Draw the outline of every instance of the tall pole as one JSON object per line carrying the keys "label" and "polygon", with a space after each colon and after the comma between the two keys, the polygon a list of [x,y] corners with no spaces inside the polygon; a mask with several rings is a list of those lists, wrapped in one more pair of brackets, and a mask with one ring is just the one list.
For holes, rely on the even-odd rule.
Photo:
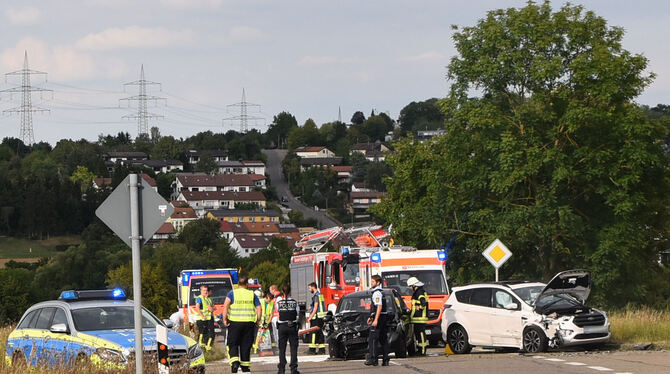
{"label": "tall pole", "polygon": [[495,281],[498,282],[499,280],[499,271],[497,267],[496,266],[495,273]]}
{"label": "tall pole", "polygon": [[142,303],[141,288],[140,244],[140,214],[138,174],[130,174],[130,188],[131,236],[132,264],[133,284],[134,306],[135,351],[136,367],[136,374],[143,374],[143,350],[142,327],[142,318],[141,307]]}
{"label": "tall pole", "polygon": [[129,82],[124,85],[124,91],[126,86],[132,85],[139,86],[139,94],[134,96],[120,99],[121,100],[127,101],[129,107],[131,101],[137,101],[137,113],[125,115],[121,118],[128,119],[137,119],[138,123],[138,132],[137,136],[139,137],[144,134],[149,135],[149,130],[148,125],[149,119],[159,118],[163,118],[163,116],[148,112],[147,105],[148,101],[152,101],[156,104],[161,100],[166,100],[165,98],[149,95],[147,93],[147,85],[158,85],[160,88],[160,83],[150,81],[146,80],[143,65],[141,66],[140,79],[137,81]]}

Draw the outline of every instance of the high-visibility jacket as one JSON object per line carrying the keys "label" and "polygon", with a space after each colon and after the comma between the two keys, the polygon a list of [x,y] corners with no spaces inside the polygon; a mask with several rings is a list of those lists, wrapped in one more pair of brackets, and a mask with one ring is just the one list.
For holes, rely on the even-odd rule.
{"label": "high-visibility jacket", "polygon": [[428,296],[425,290],[421,286],[412,294],[411,306],[412,306],[410,318],[410,323],[427,323],[428,321],[427,310],[428,312]]}
{"label": "high-visibility jacket", "polygon": [[201,295],[199,295],[196,299],[196,303],[202,304],[201,305],[201,310],[202,316],[198,313],[196,313],[196,320],[200,321],[203,320],[207,320],[211,319],[213,313],[209,311],[208,307],[213,305],[211,298],[205,297]]}
{"label": "high-visibility jacket", "polygon": [[238,288],[233,291],[233,300],[229,307],[228,314],[228,319],[232,322],[256,322],[257,318],[256,313],[256,309],[254,302],[255,294],[251,291],[244,288]]}
{"label": "high-visibility jacket", "polygon": [[325,307],[325,301],[323,296],[318,290],[314,295],[312,299],[312,308],[314,308],[314,304],[317,304],[316,315],[317,318],[323,318],[325,317],[327,313]]}
{"label": "high-visibility jacket", "polygon": [[262,299],[261,301],[260,299],[262,310],[262,321],[264,324],[269,323],[272,317],[273,312],[274,308],[274,300],[270,300],[269,302],[264,299]]}

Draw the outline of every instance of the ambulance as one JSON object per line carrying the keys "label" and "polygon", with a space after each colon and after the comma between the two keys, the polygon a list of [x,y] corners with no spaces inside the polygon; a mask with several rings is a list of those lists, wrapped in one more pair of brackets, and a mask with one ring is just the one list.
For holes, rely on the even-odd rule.
{"label": "ambulance", "polygon": [[197,320],[196,305],[195,301],[200,292],[200,286],[205,285],[210,287],[211,293],[210,297],[212,301],[215,310],[213,314],[215,317],[222,314],[226,295],[237,286],[238,280],[238,269],[191,269],[189,270],[182,270],[177,280],[179,305],[182,309],[184,317],[184,322],[186,326],[192,326]]}
{"label": "ambulance", "polygon": [[[441,326],[442,308],[449,297],[446,269],[446,252],[439,250],[418,250],[412,247],[402,246],[392,246],[379,248],[342,248],[343,253],[350,253],[344,257],[351,257],[353,252],[358,254],[359,289],[368,289],[371,285],[370,281],[373,275],[378,275],[382,277],[384,288],[395,288],[400,294],[407,305],[411,310],[411,299],[413,291],[407,285],[407,280],[411,277],[415,277],[421,281],[428,296],[428,322],[426,328],[426,334],[431,344],[437,344],[441,339]],[[354,262],[348,258],[348,262]]]}

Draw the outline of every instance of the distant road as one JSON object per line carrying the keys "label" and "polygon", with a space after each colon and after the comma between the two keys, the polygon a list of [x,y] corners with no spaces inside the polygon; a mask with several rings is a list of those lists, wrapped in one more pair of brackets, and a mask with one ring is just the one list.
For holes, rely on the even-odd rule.
{"label": "distant road", "polygon": [[286,196],[289,200],[287,204],[290,209],[296,210],[301,212],[305,218],[313,218],[317,220],[319,228],[324,228],[341,225],[335,219],[328,215],[323,211],[317,211],[305,205],[291,194],[287,181],[284,178],[281,167],[281,163],[287,154],[287,150],[277,149],[261,151],[267,156],[267,162],[266,169],[272,184],[275,187],[278,197]]}

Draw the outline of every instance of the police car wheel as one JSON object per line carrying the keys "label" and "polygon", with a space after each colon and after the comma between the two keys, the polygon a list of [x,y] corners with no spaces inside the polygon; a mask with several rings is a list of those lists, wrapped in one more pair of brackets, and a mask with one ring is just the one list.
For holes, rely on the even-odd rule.
{"label": "police car wheel", "polygon": [[13,353],[12,358],[12,366],[18,368],[24,368],[28,365],[27,364],[25,356],[22,352],[18,351],[17,351]]}

